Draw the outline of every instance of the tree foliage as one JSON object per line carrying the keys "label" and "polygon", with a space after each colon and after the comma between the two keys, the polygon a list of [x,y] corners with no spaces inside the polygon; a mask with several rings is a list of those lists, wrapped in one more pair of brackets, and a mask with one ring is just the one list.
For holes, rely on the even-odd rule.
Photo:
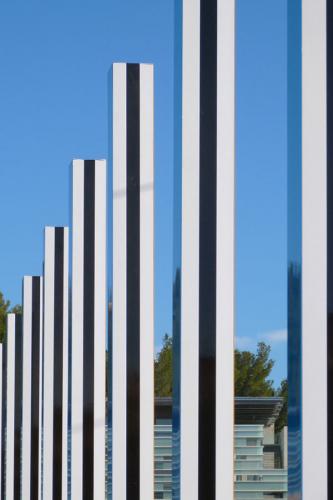
{"label": "tree foliage", "polygon": [[[235,350],[235,395],[246,397],[267,397],[278,396],[284,398],[284,404],[276,424],[277,431],[287,424],[288,388],[287,380],[283,380],[279,388],[275,389],[270,378],[274,363],[270,356],[271,352],[271,347],[263,342],[259,342],[255,353],[248,351]],[[172,338],[166,334],[163,339],[163,344],[161,349],[157,355],[155,361],[155,395],[161,397],[172,396]]]}
{"label": "tree foliage", "polygon": [[263,342],[258,343],[256,353],[245,351],[235,350],[235,396],[252,397],[269,397],[275,395],[273,384],[273,381],[269,379],[274,363],[274,362],[270,357],[271,348]]}
{"label": "tree foliage", "polygon": [[168,336],[166,333],[163,339],[163,345],[156,357],[154,369],[155,369],[155,396],[162,397],[172,397],[172,337]]}
{"label": "tree foliage", "polygon": [[3,293],[0,292],[0,342],[2,343],[5,337],[6,331],[6,318],[8,313],[15,313],[17,314],[22,312],[22,307],[19,305],[15,305],[14,307],[10,308],[10,301],[5,299]]}

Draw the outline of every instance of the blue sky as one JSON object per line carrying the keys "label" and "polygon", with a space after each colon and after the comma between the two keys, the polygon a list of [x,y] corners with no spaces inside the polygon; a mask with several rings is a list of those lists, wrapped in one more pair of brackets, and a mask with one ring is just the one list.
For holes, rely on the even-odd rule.
{"label": "blue sky", "polygon": [[[0,205],[2,224],[0,244],[0,289],[14,304],[21,301],[21,279],[24,274],[40,274],[43,266],[43,226],[69,224],[69,164],[73,157],[108,157],[107,127],[108,121],[107,73],[113,61],[150,62],[155,63],[155,89],[156,247],[156,346],[160,345],[163,334],[171,331],[172,254],[173,118],[173,2],[169,0],[112,0],[49,2],[17,0],[13,2],[0,2]],[[274,374],[277,381],[286,375],[286,36],[286,0],[238,0],[237,15],[237,337],[239,347],[254,349],[257,341],[262,339],[270,342],[277,362]]]}

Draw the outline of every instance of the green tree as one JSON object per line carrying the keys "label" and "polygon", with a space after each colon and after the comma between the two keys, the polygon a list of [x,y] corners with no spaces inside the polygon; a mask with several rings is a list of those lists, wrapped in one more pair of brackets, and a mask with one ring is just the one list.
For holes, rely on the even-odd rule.
{"label": "green tree", "polygon": [[[270,346],[262,342],[259,342],[255,353],[247,351],[235,350],[235,396],[266,397],[278,396],[284,398],[284,405],[276,425],[279,431],[287,422],[288,387],[287,380],[283,380],[279,388],[276,391],[273,386],[273,382],[270,377],[274,362],[270,357],[271,350]],[[172,338],[166,334],[163,339],[163,344],[161,349],[157,355],[155,361],[155,395],[161,397],[172,396]]]}
{"label": "green tree", "polygon": [[265,397],[274,396],[273,381],[268,378],[270,375],[275,362],[270,357],[271,348],[263,342],[258,343],[256,353],[245,351],[235,350],[235,396],[252,397]]}
{"label": "green tree", "polygon": [[164,397],[172,397],[172,337],[168,336],[168,334],[165,334],[162,347],[156,357],[154,366],[155,376],[155,396]]}
{"label": "green tree", "polygon": [[283,379],[285,380],[282,380],[280,386],[276,391],[276,396],[282,397],[284,400],[283,406],[275,425],[275,427],[276,431],[280,431],[283,427],[288,425],[288,383],[287,379]]}
{"label": "green tree", "polygon": [[8,313],[21,313],[23,308],[19,305],[13,306],[15,307],[10,308],[10,301],[5,299],[3,294],[4,293],[0,292],[0,342],[2,343],[4,339],[6,332],[6,318]]}

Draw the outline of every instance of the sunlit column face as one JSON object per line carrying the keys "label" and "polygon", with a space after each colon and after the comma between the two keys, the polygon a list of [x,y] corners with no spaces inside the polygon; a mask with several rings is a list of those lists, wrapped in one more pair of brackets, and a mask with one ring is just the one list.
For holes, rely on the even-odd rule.
{"label": "sunlit column face", "polygon": [[153,273],[154,259],[154,197],[153,98],[154,94],[153,77],[153,66],[145,64],[113,64],[113,231],[112,336],[112,377],[113,385],[112,396],[112,445],[113,453],[112,486],[114,498],[143,499],[153,497],[153,438],[154,386],[153,382],[154,336],[154,292]]}
{"label": "sunlit column face", "polygon": [[71,347],[72,371],[71,408],[72,421],[71,428],[71,481],[73,498],[94,499],[104,498],[105,494],[105,356],[106,334],[106,162],[102,160],[73,160],[72,274],[71,278],[72,286]]}
{"label": "sunlit column face", "polygon": [[174,449],[173,494],[175,498],[211,499],[216,498],[231,498],[233,494],[233,375],[234,293],[234,47],[234,27],[235,3],[229,0],[190,1],[184,0],[176,3],[175,166],[174,331]]}

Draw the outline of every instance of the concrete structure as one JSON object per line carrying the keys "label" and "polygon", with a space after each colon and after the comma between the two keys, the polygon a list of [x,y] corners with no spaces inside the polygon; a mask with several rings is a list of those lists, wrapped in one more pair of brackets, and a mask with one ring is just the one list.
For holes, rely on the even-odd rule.
{"label": "concrete structure", "polygon": [[173,480],[173,499],[210,500],[230,500],[233,495],[233,390],[234,316],[234,239],[235,177],[235,0],[177,0],[176,5],[175,115],[175,164],[174,283],[174,414],[173,419],[175,464]]}
{"label": "concrete structure", "polygon": [[22,457],[21,488],[26,498],[41,499],[42,491],[41,471],[42,429],[42,369],[43,347],[42,341],[43,335],[43,278],[39,276],[25,276],[23,280],[23,383],[22,406]]}
{"label": "concrete structure", "polygon": [[288,362],[289,396],[289,498],[293,500],[312,500],[316,498],[326,500],[332,497],[333,483],[327,467],[327,455],[331,467],[332,434],[329,421],[333,406],[333,401],[329,384],[333,376],[332,365],[333,350],[332,337],[332,268],[332,211],[331,207],[332,159],[330,140],[327,142],[331,112],[331,100],[330,87],[333,82],[331,77],[332,53],[332,4],[323,0],[296,0],[288,3],[288,326],[289,358]]}
{"label": "concrete structure", "polygon": [[73,499],[98,500],[105,499],[105,358],[107,301],[106,296],[106,162],[102,160],[73,160],[72,244],[72,274],[71,361],[72,384],[71,393],[71,494]]}
{"label": "concrete structure", "polygon": [[6,415],[5,463],[6,467],[6,473],[5,496],[7,500],[21,500],[21,483],[22,437],[22,374],[23,346],[22,315],[8,314],[7,319],[7,336],[4,341],[6,345],[6,354],[7,358],[6,363],[7,370],[6,377],[6,392],[7,396]]}
{"label": "concrete structure", "polygon": [[45,227],[44,270],[44,345],[43,368],[43,498],[55,500],[68,499],[67,489],[68,417],[68,311],[69,304],[68,289],[68,228],[60,227]]}
{"label": "concrete structure", "polygon": [[113,71],[113,233],[112,322],[112,393],[109,397],[112,401],[112,498],[122,500],[145,500],[153,497],[153,441],[154,347],[154,100],[153,66],[144,64],[113,64]]}

